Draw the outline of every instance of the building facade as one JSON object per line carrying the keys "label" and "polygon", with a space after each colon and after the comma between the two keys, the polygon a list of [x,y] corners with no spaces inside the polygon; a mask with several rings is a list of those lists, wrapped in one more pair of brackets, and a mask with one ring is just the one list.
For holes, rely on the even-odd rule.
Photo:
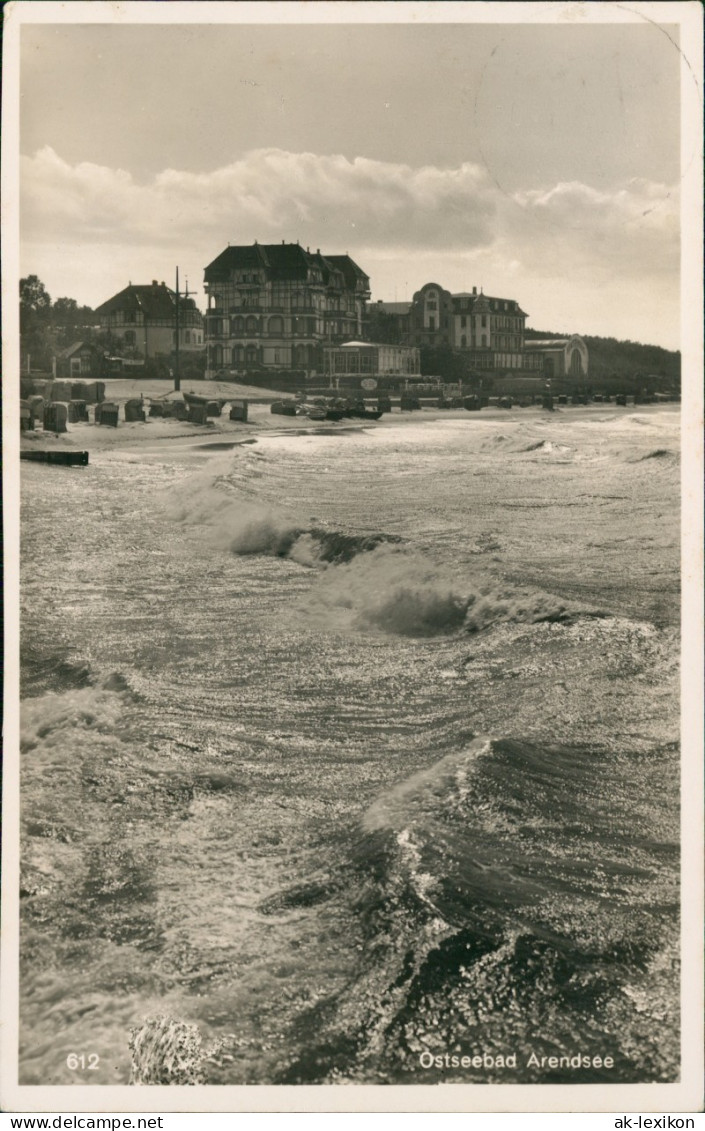
{"label": "building facade", "polygon": [[89,342],[78,341],[63,349],[54,356],[52,366],[52,374],[55,379],[77,379],[99,375],[101,355],[99,350]]}
{"label": "building facade", "polygon": [[[121,347],[144,359],[169,354],[176,348],[176,294],[162,282],[153,281],[150,285],[130,285],[97,308],[96,314],[100,320],[101,330],[108,332],[120,341]],[[204,318],[191,298],[179,296],[179,349],[186,351],[199,351],[205,348]]]}
{"label": "building facade", "polygon": [[588,350],[583,340],[578,335],[573,335],[568,338],[560,339],[538,339],[528,340],[524,345],[529,356],[539,355],[542,360],[542,371],[546,378],[568,378],[579,380],[587,376],[588,368]]}
{"label": "building facade", "polygon": [[264,245],[256,243],[248,246],[228,246],[205,270],[205,289],[208,295],[206,326],[207,361],[206,376],[211,377],[222,371],[245,372],[249,369],[296,370],[309,374],[322,372],[324,367],[324,347],[362,337],[366,303],[369,296],[369,278],[348,255],[322,255],[319,248],[315,253],[297,243]]}
{"label": "building facade", "polygon": [[392,344],[351,341],[336,347],[328,347],[324,349],[324,373],[334,380],[338,377],[351,375],[372,378],[388,376],[411,377],[420,377],[420,352],[417,347],[403,346]]}
{"label": "building facade", "polygon": [[587,377],[588,352],[584,342],[575,335],[568,339],[532,341],[525,340],[526,313],[515,299],[486,295],[480,290],[452,294],[433,281],[424,285],[407,304],[378,302],[373,305],[370,325],[374,324],[374,314],[382,315],[377,320],[401,342],[409,345],[452,349],[466,354],[469,367],[478,371],[509,376],[517,375]]}

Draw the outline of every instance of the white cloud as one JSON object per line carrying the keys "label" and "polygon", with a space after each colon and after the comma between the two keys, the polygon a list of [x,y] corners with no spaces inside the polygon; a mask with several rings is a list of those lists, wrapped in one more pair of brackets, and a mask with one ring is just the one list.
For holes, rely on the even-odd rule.
{"label": "white cloud", "polygon": [[[565,326],[559,295],[570,293],[570,309],[599,308],[595,293],[623,294],[625,317],[638,319],[639,307],[654,309],[653,291],[668,292],[668,334],[677,335],[679,209],[677,188],[636,179],[607,191],[574,181],[510,195],[499,189],[482,167],[466,162],[454,168],[416,167],[366,159],[268,149],[251,150],[229,165],[204,174],[168,169],[142,184],[128,172],[88,163],[70,165],[48,147],[22,159],[22,231],[34,258],[23,260],[23,270],[41,272],[41,263],[51,261],[55,272],[63,262],[66,278],[53,284],[54,290],[96,304],[128,281],[116,275],[118,265],[135,264],[127,273],[133,279],[163,277],[167,264],[189,261],[192,281],[200,287],[199,271],[229,243],[295,241],[332,252],[349,251],[371,276],[375,297],[390,297],[391,279],[412,289],[431,278],[455,290],[479,282],[499,294],[511,278],[511,293],[527,306],[532,302],[519,288],[541,286],[559,304],[549,323]],[[71,283],[73,265],[92,261],[102,281],[88,294]],[[646,327],[624,325],[623,336],[643,337]]]}
{"label": "white cloud", "polygon": [[205,175],[167,169],[146,184],[137,184],[127,172],[85,163],[70,167],[48,146],[22,162],[23,223],[34,239],[41,233],[80,240],[97,234],[117,243],[163,240],[167,242],[212,234],[215,253],[227,239],[268,241],[295,232],[306,242],[310,236],[338,241],[345,236],[380,244],[408,246],[409,242],[446,248],[460,240],[474,247],[486,244],[494,239],[495,191],[484,173],[476,165],[464,164],[457,169],[417,168],[359,158],[352,161],[338,155],[320,157],[309,153],[296,154],[274,149],[252,150],[234,163]]}
{"label": "white cloud", "polygon": [[517,194],[507,209],[503,237],[516,250],[522,247],[539,262],[539,271],[562,267],[572,275],[591,273],[596,280],[614,277],[615,272],[626,277],[642,274],[646,271],[678,277],[680,243],[679,195],[676,187],[638,180],[633,180],[609,193],[578,182],[560,183],[548,190]]}

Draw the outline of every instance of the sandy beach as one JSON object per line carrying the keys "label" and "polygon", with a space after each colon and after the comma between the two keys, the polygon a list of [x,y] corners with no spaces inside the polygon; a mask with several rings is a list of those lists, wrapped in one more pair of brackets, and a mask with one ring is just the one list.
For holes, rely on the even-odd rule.
{"label": "sandy beach", "polygon": [[[38,429],[21,435],[20,447],[70,448],[98,452],[136,449],[144,455],[164,450],[164,444],[174,454],[187,455],[196,439],[199,453],[207,452],[206,441],[210,438],[214,444],[211,453],[227,445],[251,441],[260,435],[283,434],[330,435],[365,429],[384,429],[435,421],[504,421],[511,425],[531,419],[566,420],[594,419],[597,414],[610,419],[636,410],[609,404],[591,404],[587,406],[555,406],[552,414],[537,405],[523,408],[516,406],[509,410],[492,407],[473,413],[460,409],[439,409],[424,404],[420,410],[402,411],[397,405],[375,422],[361,422],[347,417],[338,422],[312,420],[305,416],[289,417],[271,413],[271,402],[287,398],[286,394],[256,387],[216,381],[182,382],[182,392],[174,392],[172,381],[115,379],[106,381],[105,399],[117,403],[122,410],[118,429],[82,422],[69,424],[67,433],[58,435]],[[148,407],[151,400],[179,400],[183,391],[225,402],[222,416],[210,419],[206,425],[148,416],[145,422],[124,422],[124,405],[127,400],[143,396]],[[230,421],[228,417],[231,400],[248,401],[248,422]],[[641,406],[639,412],[655,411],[657,406]]]}

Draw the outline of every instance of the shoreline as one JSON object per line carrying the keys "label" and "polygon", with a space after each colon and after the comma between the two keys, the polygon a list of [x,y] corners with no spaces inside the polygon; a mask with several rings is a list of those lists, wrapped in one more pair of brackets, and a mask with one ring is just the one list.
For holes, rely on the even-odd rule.
{"label": "shoreline", "polygon": [[[402,410],[396,406],[377,421],[357,421],[351,417],[338,422],[311,420],[308,416],[286,417],[271,413],[271,403],[286,395],[245,386],[226,387],[223,383],[209,382],[205,394],[219,399],[248,401],[248,422],[230,421],[226,414],[213,418],[204,426],[171,418],[149,417],[143,422],[120,422],[117,428],[86,422],[70,423],[67,433],[57,434],[40,429],[20,434],[20,450],[31,450],[40,445],[48,445],[53,449],[76,449],[100,452],[118,449],[144,450],[148,447],[168,445],[181,448],[185,442],[212,440],[214,444],[233,446],[256,441],[259,436],[316,435],[342,435],[409,425],[442,421],[465,422],[470,425],[502,422],[509,426],[527,422],[553,423],[590,419],[596,422],[596,413],[608,423],[626,415],[680,411],[680,403],[620,406],[610,403],[557,406],[550,412],[537,405],[507,409],[492,406],[472,413],[463,408],[447,409],[425,406],[415,410]],[[167,400],[179,395],[171,387],[160,393],[154,386],[171,384],[166,382],[149,382],[141,390],[137,381],[116,380],[106,383],[106,399],[122,404],[142,393],[147,400]],[[250,388],[257,394],[254,398],[249,395]],[[190,386],[183,391],[193,391]]]}

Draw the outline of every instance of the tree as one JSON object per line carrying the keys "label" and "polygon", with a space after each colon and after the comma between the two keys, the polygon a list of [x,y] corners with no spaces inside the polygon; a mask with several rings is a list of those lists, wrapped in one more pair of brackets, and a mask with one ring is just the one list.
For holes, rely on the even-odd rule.
{"label": "tree", "polygon": [[30,358],[40,368],[50,367],[54,344],[51,332],[51,299],[43,284],[35,274],[19,280],[21,354]]}
{"label": "tree", "polygon": [[79,306],[74,298],[60,297],[53,304],[51,310],[51,317],[52,325],[56,333],[57,344],[61,346],[68,346],[77,340],[92,337],[95,321],[94,311],[88,306]]}
{"label": "tree", "polygon": [[366,337],[373,342],[389,344],[399,344],[402,339],[402,334],[399,317],[388,313],[375,304],[367,308]]}
{"label": "tree", "polygon": [[43,310],[49,311],[51,304],[51,299],[44,285],[35,274],[20,279],[20,285],[19,283],[21,305],[36,311]]}
{"label": "tree", "polygon": [[479,380],[479,376],[472,367],[467,353],[461,350],[456,350],[446,346],[421,346],[420,351],[421,373],[425,375],[439,376],[449,383],[472,383]]}

